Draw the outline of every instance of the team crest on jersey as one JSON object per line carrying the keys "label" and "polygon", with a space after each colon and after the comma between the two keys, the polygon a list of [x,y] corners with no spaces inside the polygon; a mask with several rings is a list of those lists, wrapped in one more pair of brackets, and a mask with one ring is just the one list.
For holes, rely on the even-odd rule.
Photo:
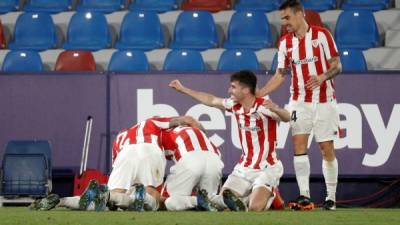
{"label": "team crest on jersey", "polygon": [[318,47],[319,43],[318,39],[314,39],[316,40],[312,40],[312,45],[314,48]]}

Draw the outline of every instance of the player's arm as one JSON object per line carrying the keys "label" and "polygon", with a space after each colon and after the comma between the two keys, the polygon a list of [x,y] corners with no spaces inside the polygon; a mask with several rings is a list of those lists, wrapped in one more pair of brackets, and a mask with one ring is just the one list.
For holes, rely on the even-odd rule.
{"label": "player's arm", "polygon": [[277,89],[285,80],[285,76],[287,75],[287,69],[283,68],[277,68],[277,69],[274,75],[262,88],[257,91],[256,95],[260,97],[265,96]]}
{"label": "player's arm", "polygon": [[174,80],[170,82],[169,87],[173,88],[179,92],[186,94],[190,96],[196,100],[208,106],[215,107],[222,109],[224,109],[223,103],[223,99],[207,93],[193,90],[182,85],[180,81],[178,80]]}
{"label": "player's arm", "polygon": [[290,120],[290,113],[285,109],[280,107],[276,104],[270,100],[265,100],[263,104],[263,106],[270,110],[273,114],[271,116],[276,120],[285,122],[289,122]]}
{"label": "player's arm", "polygon": [[333,57],[329,60],[328,61],[330,65],[330,68],[323,74],[319,76],[311,76],[307,83],[306,84],[306,88],[311,89],[313,89],[320,86],[324,81],[332,79],[341,73],[342,69],[342,68],[339,56],[335,56],[337,57]]}

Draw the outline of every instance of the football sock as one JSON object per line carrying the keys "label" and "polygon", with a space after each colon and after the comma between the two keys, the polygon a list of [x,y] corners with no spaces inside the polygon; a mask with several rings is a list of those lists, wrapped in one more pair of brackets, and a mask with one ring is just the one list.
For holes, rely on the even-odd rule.
{"label": "football sock", "polygon": [[128,194],[124,193],[122,193],[110,191],[110,194],[109,201],[115,202],[115,205],[123,208],[127,208],[129,205],[134,199],[131,198],[134,196],[129,196]]}
{"label": "football sock", "polygon": [[172,211],[178,211],[185,210],[189,209],[194,208],[197,206],[197,198],[193,196],[172,196],[168,198],[167,198],[165,202],[165,207],[166,205],[167,210]]}
{"label": "football sock", "polygon": [[80,196],[75,196],[73,197],[65,197],[60,199],[60,202],[58,206],[62,207],[66,207],[72,209],[79,209],[79,204]]}
{"label": "football sock", "polygon": [[310,197],[309,181],[310,173],[310,164],[308,155],[295,155],[294,158],[294,167],[297,181],[300,193],[300,195],[307,196],[305,197]]}
{"label": "football sock", "polygon": [[325,180],[325,182],[327,190],[327,195],[326,200],[331,200],[336,201],[336,193],[338,178],[338,163],[336,159],[336,157],[334,160],[330,161],[323,160],[322,165],[322,169]]}
{"label": "football sock", "polygon": [[145,195],[144,203],[150,207],[153,211],[156,211],[158,209],[159,205],[157,200],[151,195],[147,193]]}
{"label": "football sock", "polygon": [[215,204],[218,208],[227,208],[226,204],[224,203],[223,196],[221,195],[213,195],[209,196],[210,201]]}

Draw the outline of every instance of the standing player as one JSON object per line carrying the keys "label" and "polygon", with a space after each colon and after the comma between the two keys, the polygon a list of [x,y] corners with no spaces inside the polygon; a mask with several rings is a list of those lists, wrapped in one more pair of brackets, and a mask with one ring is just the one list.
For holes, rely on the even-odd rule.
{"label": "standing player", "polygon": [[[206,136],[204,132],[198,128],[186,126],[180,126],[162,132],[162,139],[163,145],[167,159],[171,159],[176,163],[171,168],[163,189],[162,194],[166,199],[164,203],[167,210],[176,211],[191,209],[196,208],[200,210],[211,211],[217,210],[212,205],[208,199],[217,195],[219,185],[221,181],[222,171],[224,165],[221,159],[221,155],[219,151]],[[198,187],[197,197],[191,195]]]}
{"label": "standing player", "polygon": [[291,115],[291,126],[294,151],[294,167],[297,181],[300,191],[300,196],[293,202],[288,205],[294,209],[311,209],[315,207],[310,198],[309,182],[310,170],[307,145],[310,132],[314,131],[315,138],[318,143],[323,157],[322,168],[327,190],[327,196],[322,208],[333,211],[336,207],[335,203],[338,174],[338,165],[335,155],[333,141],[338,135],[339,118],[338,113],[333,79],[341,72],[341,65],[336,46],[332,36],[327,29],[321,27],[308,25],[304,16],[304,10],[299,0],[286,0],[280,7],[280,13],[282,24],[287,26],[289,33],[280,39],[278,54],[278,66],[275,74],[259,92],[260,97],[269,94],[275,90],[284,82],[288,69],[292,72],[291,96],[289,104]]}
{"label": "standing player", "polygon": [[240,140],[242,147],[242,154],[240,160],[223,186],[222,191],[223,197],[213,199],[213,202],[221,206],[229,207],[232,210],[245,210],[245,207],[239,198],[244,197],[249,197],[249,211],[261,211],[269,208],[274,196],[273,192],[273,188],[278,186],[279,180],[283,173],[283,167],[275,152],[277,120],[290,121],[290,113],[268,100],[264,106],[264,99],[255,97],[255,92],[257,80],[256,76],[250,71],[240,71],[232,75],[230,84],[229,93],[231,97],[227,99],[220,98],[207,93],[195,91],[184,86],[177,80],[172,81],[169,86],[179,91],[192,97],[202,103],[206,105],[223,109],[234,114],[237,121]]}

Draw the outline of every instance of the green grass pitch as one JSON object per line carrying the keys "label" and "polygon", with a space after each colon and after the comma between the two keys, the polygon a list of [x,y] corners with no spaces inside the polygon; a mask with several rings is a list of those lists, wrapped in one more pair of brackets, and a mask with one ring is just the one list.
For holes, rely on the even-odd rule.
{"label": "green grass pitch", "polygon": [[141,213],[133,212],[90,212],[72,211],[64,209],[58,209],[50,211],[32,211],[23,207],[8,207],[4,208],[0,208],[0,224],[5,225],[12,225],[16,224],[27,225],[31,224],[50,225],[99,225],[103,224],[112,225],[134,224],[153,225],[194,225],[198,224],[205,225],[234,225],[238,224],[265,225],[354,225],[400,225],[400,209],[364,209],[360,208],[348,209],[338,209],[335,211],[323,211],[319,209],[311,211],[298,212],[289,210],[261,212],[262,213],[244,212],[193,212],[189,211],[185,212],[145,212]]}

